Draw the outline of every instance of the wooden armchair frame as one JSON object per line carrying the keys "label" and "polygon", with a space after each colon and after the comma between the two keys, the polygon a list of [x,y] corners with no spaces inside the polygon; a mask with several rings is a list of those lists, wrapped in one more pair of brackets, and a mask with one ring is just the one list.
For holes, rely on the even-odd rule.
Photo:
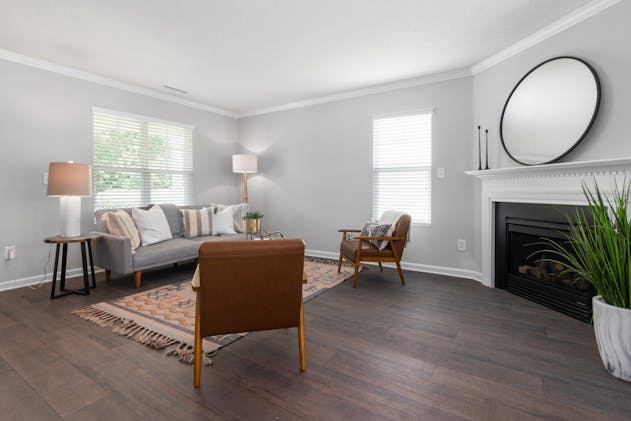
{"label": "wooden armchair frame", "polygon": [[[397,248],[392,246],[392,243],[398,241],[405,242],[408,238],[399,236],[385,236],[381,237],[367,236],[357,236],[351,238],[359,241],[354,261],[343,255],[341,251],[340,252],[338,267],[338,274],[341,270],[341,266],[344,258],[352,262],[354,265],[353,288],[356,288],[358,277],[360,263],[363,261],[368,262],[374,262],[378,263],[380,270],[383,271],[382,262],[395,263],[397,268],[400,279],[402,285],[405,286],[404,276],[400,265],[401,255],[398,254]],[[371,240],[386,240],[390,242],[388,246],[392,251],[392,256],[362,256],[363,241],[370,241]],[[361,233],[361,230],[355,229],[339,229],[338,232],[342,233],[342,242],[347,239],[348,233]]]}

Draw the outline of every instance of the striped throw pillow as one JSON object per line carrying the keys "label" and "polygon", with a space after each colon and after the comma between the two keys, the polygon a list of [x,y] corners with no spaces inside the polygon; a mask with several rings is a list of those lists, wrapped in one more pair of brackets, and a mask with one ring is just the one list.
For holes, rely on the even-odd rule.
{"label": "striped throw pillow", "polygon": [[124,210],[119,209],[114,212],[105,212],[101,218],[106,224],[109,233],[115,235],[126,237],[130,239],[132,254],[140,245],[140,236],[137,228],[131,216]]}
{"label": "striped throw pillow", "polygon": [[214,224],[214,208],[203,208],[201,209],[179,209],[183,217],[185,236],[188,238],[211,235],[216,235]]}

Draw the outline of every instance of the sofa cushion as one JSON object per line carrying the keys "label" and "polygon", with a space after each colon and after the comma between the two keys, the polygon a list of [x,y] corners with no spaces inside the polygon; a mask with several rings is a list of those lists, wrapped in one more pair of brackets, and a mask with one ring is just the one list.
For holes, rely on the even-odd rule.
{"label": "sofa cushion", "polygon": [[214,209],[210,207],[211,208],[193,209],[180,209],[184,225],[185,235],[186,238],[192,238],[201,236],[216,235],[214,224]]}
{"label": "sofa cushion", "polygon": [[120,209],[114,212],[104,212],[101,218],[106,224],[107,229],[110,234],[126,237],[130,239],[131,249],[133,254],[140,244],[140,236],[137,228],[131,216],[126,212]]}
{"label": "sofa cushion", "polygon": [[200,243],[208,241],[230,241],[245,240],[244,235],[245,234],[240,233],[236,234],[225,234],[213,236],[201,236],[189,239]]}
{"label": "sofa cushion", "polygon": [[179,207],[173,204],[159,204],[165,215],[173,238],[180,238],[184,237],[185,230],[180,212]]}
{"label": "sofa cushion", "polygon": [[236,234],[236,231],[234,229],[233,215],[233,211],[231,207],[228,207],[223,210],[217,212],[214,216],[214,229],[217,234]]}
{"label": "sofa cushion", "polygon": [[200,243],[185,239],[172,239],[147,246],[139,247],[136,252],[133,258],[133,265],[135,271],[151,268],[162,265],[196,258],[198,257]]}
{"label": "sofa cushion", "polygon": [[[96,230],[100,232],[108,232],[108,230],[105,221],[101,219],[103,215],[108,212],[115,212],[118,210],[123,210],[131,216],[132,208],[112,208],[108,209],[100,209],[95,211]],[[141,209],[147,209],[146,207]]]}
{"label": "sofa cushion", "polygon": [[172,239],[172,236],[168,222],[164,213],[161,207],[155,205],[148,210],[144,210],[136,208],[132,208],[132,217],[139,231],[142,246],[146,246],[167,240]]}
{"label": "sofa cushion", "polygon": [[233,216],[234,232],[241,233],[245,232],[245,221],[243,218],[247,210],[247,203],[242,203],[240,204],[227,205],[221,204],[215,204],[216,212],[220,212],[229,209]]}

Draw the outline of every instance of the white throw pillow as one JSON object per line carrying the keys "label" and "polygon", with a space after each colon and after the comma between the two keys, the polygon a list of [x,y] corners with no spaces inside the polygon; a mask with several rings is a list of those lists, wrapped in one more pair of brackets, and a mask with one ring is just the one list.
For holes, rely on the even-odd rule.
{"label": "white throw pillow", "polygon": [[144,210],[136,208],[132,208],[132,216],[140,234],[141,242],[142,246],[146,246],[170,239],[173,237],[166,217],[163,210],[160,206],[155,205],[148,210]]}
{"label": "white throw pillow", "polygon": [[216,234],[236,234],[234,228],[233,211],[230,206],[218,212],[214,216],[214,226]]}
{"label": "white throw pillow", "polygon": [[221,211],[230,209],[233,215],[233,228],[237,233],[241,233],[245,232],[245,221],[243,218],[247,209],[247,204],[243,203],[239,204],[230,205],[216,204],[215,206],[217,211]]}

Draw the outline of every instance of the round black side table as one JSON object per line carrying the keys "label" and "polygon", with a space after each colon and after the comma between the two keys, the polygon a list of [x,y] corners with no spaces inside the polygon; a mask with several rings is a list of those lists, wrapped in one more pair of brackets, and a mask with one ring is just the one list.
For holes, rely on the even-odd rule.
{"label": "round black side table", "polygon": [[[44,242],[50,244],[56,244],[56,250],[52,285],[50,298],[53,299],[72,294],[86,295],[90,295],[90,288],[96,288],[94,269],[91,246],[91,240],[98,237],[98,234],[86,234],[75,237],[63,237],[57,236],[45,238]],[[65,288],[67,254],[68,244],[79,243],[81,249],[82,257],[84,288],[74,290]],[[55,295],[60,247],[62,246],[62,260],[60,286],[60,293]],[[92,286],[89,285],[88,266],[88,257],[91,272],[92,282]]]}

